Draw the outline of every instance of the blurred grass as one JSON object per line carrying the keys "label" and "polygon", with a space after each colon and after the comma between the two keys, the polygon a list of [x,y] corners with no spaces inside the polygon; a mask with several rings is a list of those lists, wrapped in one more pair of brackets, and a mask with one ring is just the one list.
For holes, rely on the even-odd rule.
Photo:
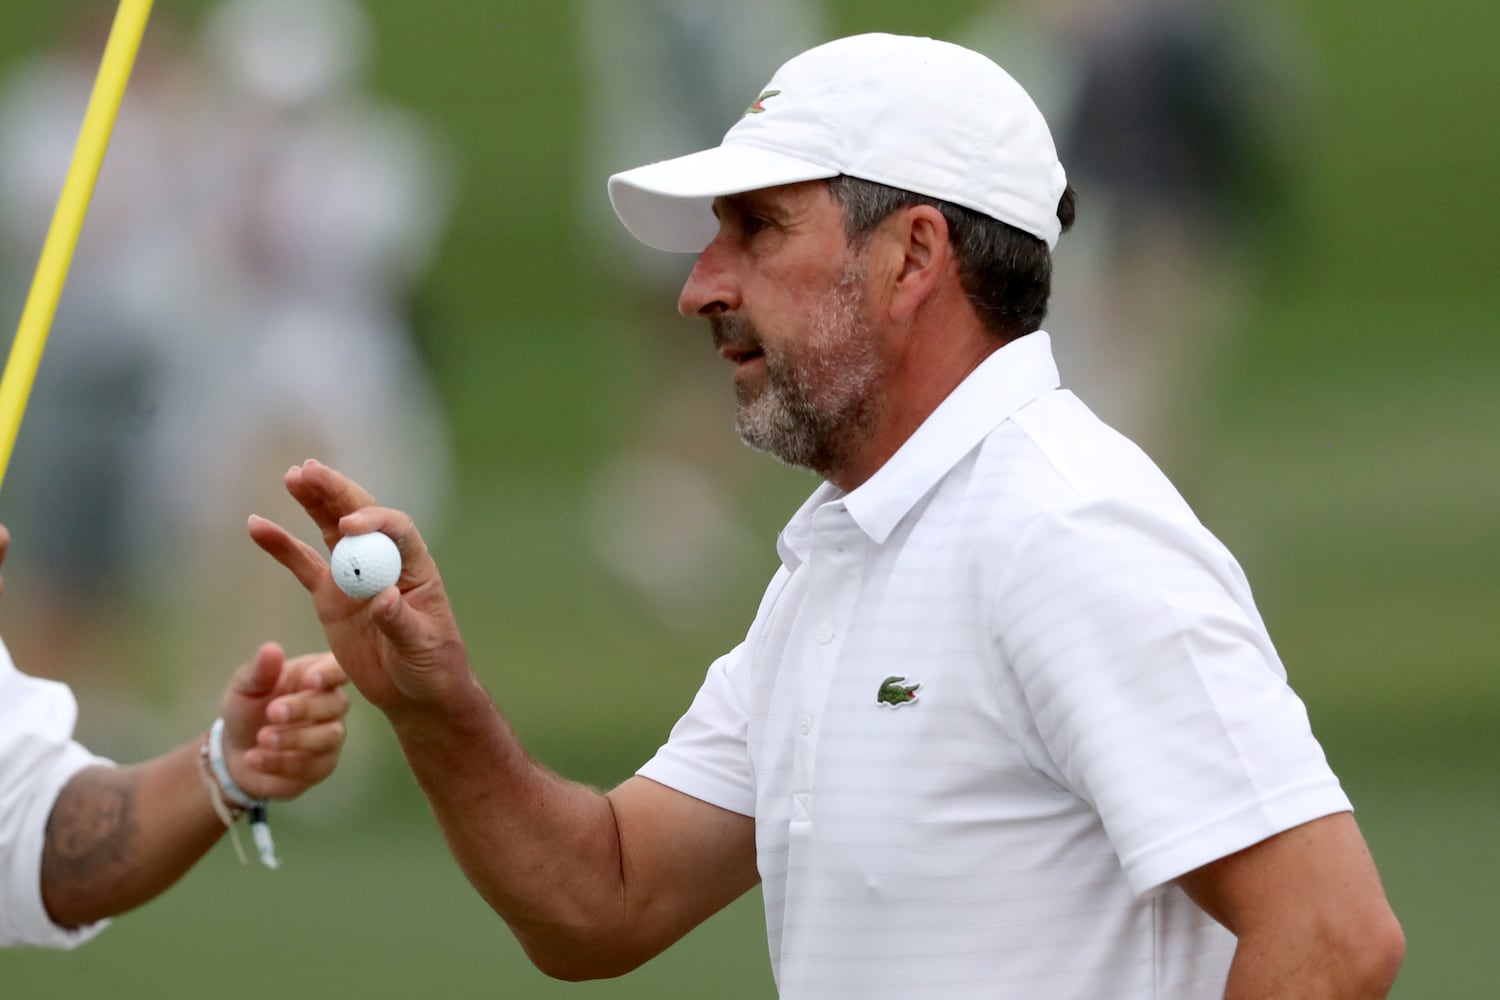
{"label": "blurred grass", "polygon": [[274,874],[238,867],[226,843],[214,852],[194,878],[76,952],[5,954],[0,960],[0,983],[8,997],[64,998],[119,996],[150,998],[215,996],[224,1000],[263,1000],[267,997],[357,996],[370,1000],[496,996],[538,997],[673,996],[760,997],[772,994],[758,895],[746,898],[698,929],[676,948],[621,983],[565,984],[551,981],[530,967],[509,933],[468,886],[439,840],[426,829],[398,820],[290,840],[281,830],[286,866]]}
{"label": "blurred grass", "polygon": [[[1242,559],[1290,673],[1350,794],[1409,937],[1409,957],[1395,996],[1417,1000],[1492,996],[1500,971],[1496,954],[1500,731],[1499,619],[1499,368],[1496,203],[1486,193],[1500,170],[1500,135],[1489,129],[1500,6],[1461,0],[1443,13],[1390,0],[1358,5],[1309,0],[1295,7],[1313,61],[1314,121],[1298,164],[1296,210],[1275,222],[1271,274],[1203,414],[1182,414],[1200,428],[1194,462],[1176,472],[1188,497]],[[447,531],[434,541],[478,668],[535,753],[570,776],[605,786],[619,780],[653,750],[694,690],[704,665],[741,632],[775,558],[769,542],[809,480],[769,464],[754,490],[750,527],[766,544],[750,562],[725,568],[737,580],[725,603],[680,630],[653,625],[599,570],[578,529],[577,497],[652,388],[610,312],[613,293],[573,214],[578,95],[572,4],[417,4],[370,2],[381,40],[378,89],[430,117],[455,146],[464,171],[463,199],[426,295],[430,349],[457,437],[459,479]],[[6,997],[356,995],[376,1000],[412,996],[764,997],[772,993],[756,895],[743,900],[642,970],[616,983],[564,986],[539,976],[457,872],[378,719],[362,712],[353,735],[384,767],[377,797],[333,816],[312,797],[280,810],[283,871],[239,870],[226,844],[179,887],[75,954],[0,953],[0,994]],[[943,33],[978,3],[836,2],[838,27]],[[0,66],[56,36],[60,14],[48,5],[11,5],[0,40]],[[194,14],[204,2],[158,0],[158,8]]]}

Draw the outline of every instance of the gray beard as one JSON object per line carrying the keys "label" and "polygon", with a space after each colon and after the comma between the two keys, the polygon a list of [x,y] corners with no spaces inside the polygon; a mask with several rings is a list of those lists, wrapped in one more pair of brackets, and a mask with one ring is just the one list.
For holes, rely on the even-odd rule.
{"label": "gray beard", "polygon": [[757,395],[749,396],[741,390],[735,428],[745,444],[766,452],[789,465],[808,469],[829,478],[849,464],[862,444],[869,439],[880,412],[876,391],[884,374],[862,306],[863,268],[851,264],[831,290],[812,322],[808,339],[789,350],[764,346],[752,325],[734,316],[714,320],[716,338],[757,345],[763,351],[767,378]]}

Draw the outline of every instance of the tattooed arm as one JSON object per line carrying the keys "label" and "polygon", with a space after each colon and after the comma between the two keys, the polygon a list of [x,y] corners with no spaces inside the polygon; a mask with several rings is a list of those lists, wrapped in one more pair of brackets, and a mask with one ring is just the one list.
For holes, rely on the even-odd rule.
{"label": "tattooed arm", "polygon": [[[77,706],[66,686],[21,674],[0,641],[0,947],[16,943],[71,948],[94,931],[67,932],[138,907],[170,886],[225,833],[200,766],[201,737],[146,763],[117,768],[71,739]],[[221,703],[225,765],[238,788],[256,799],[294,798],[331,773],[342,746],[349,699],[342,689],[347,677],[329,652],[287,659],[278,645],[267,642],[252,661],[235,670]],[[9,532],[0,524],[0,563],[8,548]]]}
{"label": "tattooed arm", "polygon": [[[149,762],[126,767],[90,766],[76,772],[59,793],[48,818],[41,862],[42,899],[53,922],[62,927],[75,927],[120,914],[155,897],[182,876],[226,831],[215,812],[200,764],[201,737]],[[286,659],[276,643],[263,645],[255,660],[236,671],[223,700],[226,762],[235,783],[252,797],[274,799],[293,798],[331,773],[343,741],[348,699],[341,687],[347,678],[329,653]]]}
{"label": "tattooed arm", "polygon": [[61,927],[76,927],[119,914],[153,898],[183,875],[226,831],[213,809],[199,771],[197,745],[191,743],[146,764],[118,768],[93,765],[78,772],[60,792],[48,820],[42,858],[42,897],[50,917]]}

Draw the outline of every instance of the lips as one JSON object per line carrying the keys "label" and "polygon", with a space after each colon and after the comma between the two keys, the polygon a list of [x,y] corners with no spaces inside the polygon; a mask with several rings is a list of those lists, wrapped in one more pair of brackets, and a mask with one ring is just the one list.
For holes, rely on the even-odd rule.
{"label": "lips", "polygon": [[761,357],[763,353],[758,346],[750,344],[742,344],[726,343],[720,345],[719,352],[722,357],[734,364],[740,365]]}
{"label": "lips", "polygon": [[752,324],[740,315],[725,313],[710,317],[714,345],[721,357],[735,365],[737,373],[747,365],[762,358],[764,353],[760,339]]}

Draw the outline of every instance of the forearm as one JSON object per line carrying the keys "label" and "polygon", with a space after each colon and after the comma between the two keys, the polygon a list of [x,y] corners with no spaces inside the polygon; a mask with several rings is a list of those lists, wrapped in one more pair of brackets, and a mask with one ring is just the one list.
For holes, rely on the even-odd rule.
{"label": "forearm", "polygon": [[339,590],[320,551],[265,519],[252,518],[248,527],[255,542],[287,568],[311,594],[331,647],[359,692],[384,712],[459,864],[478,892],[509,925],[537,967],[561,979],[615,976],[646,960],[756,883],[753,820],[637,776],[605,795],[552,774],[529,757],[472,673],[440,576],[420,533],[407,514],[374,505],[374,498],[352,481],[312,460],[287,471],[286,487],[317,525],[328,547],[352,534],[382,531],[394,539],[403,558],[399,582],[359,606]]}
{"label": "forearm", "polygon": [[1241,939],[1226,985],[1225,1000],[1384,1000],[1392,989],[1404,950],[1398,932],[1381,934],[1354,947],[1331,939],[1312,942],[1259,942]]}
{"label": "forearm", "polygon": [[121,914],[150,900],[177,881],[225,832],[198,771],[198,748],[194,742],[151,761],[128,767],[89,767],[74,775],[59,795],[48,820],[41,866],[42,898],[50,916],[60,926],[73,927]]}
{"label": "forearm", "polygon": [[504,919],[535,964],[548,974],[571,979],[618,975],[644,960],[630,940],[618,832],[610,802],[603,794],[550,772],[528,755],[486,693],[477,683],[446,703],[442,711],[407,711],[388,714],[404,753],[462,870],[486,902]]}
{"label": "forearm", "polygon": [[1376,1000],[1388,996],[1405,955],[1404,932],[1386,900],[1373,860],[1350,813],[1334,813],[1290,829],[1182,876],[1178,882],[1196,903],[1237,936],[1238,943],[1226,986],[1225,1000]]}

